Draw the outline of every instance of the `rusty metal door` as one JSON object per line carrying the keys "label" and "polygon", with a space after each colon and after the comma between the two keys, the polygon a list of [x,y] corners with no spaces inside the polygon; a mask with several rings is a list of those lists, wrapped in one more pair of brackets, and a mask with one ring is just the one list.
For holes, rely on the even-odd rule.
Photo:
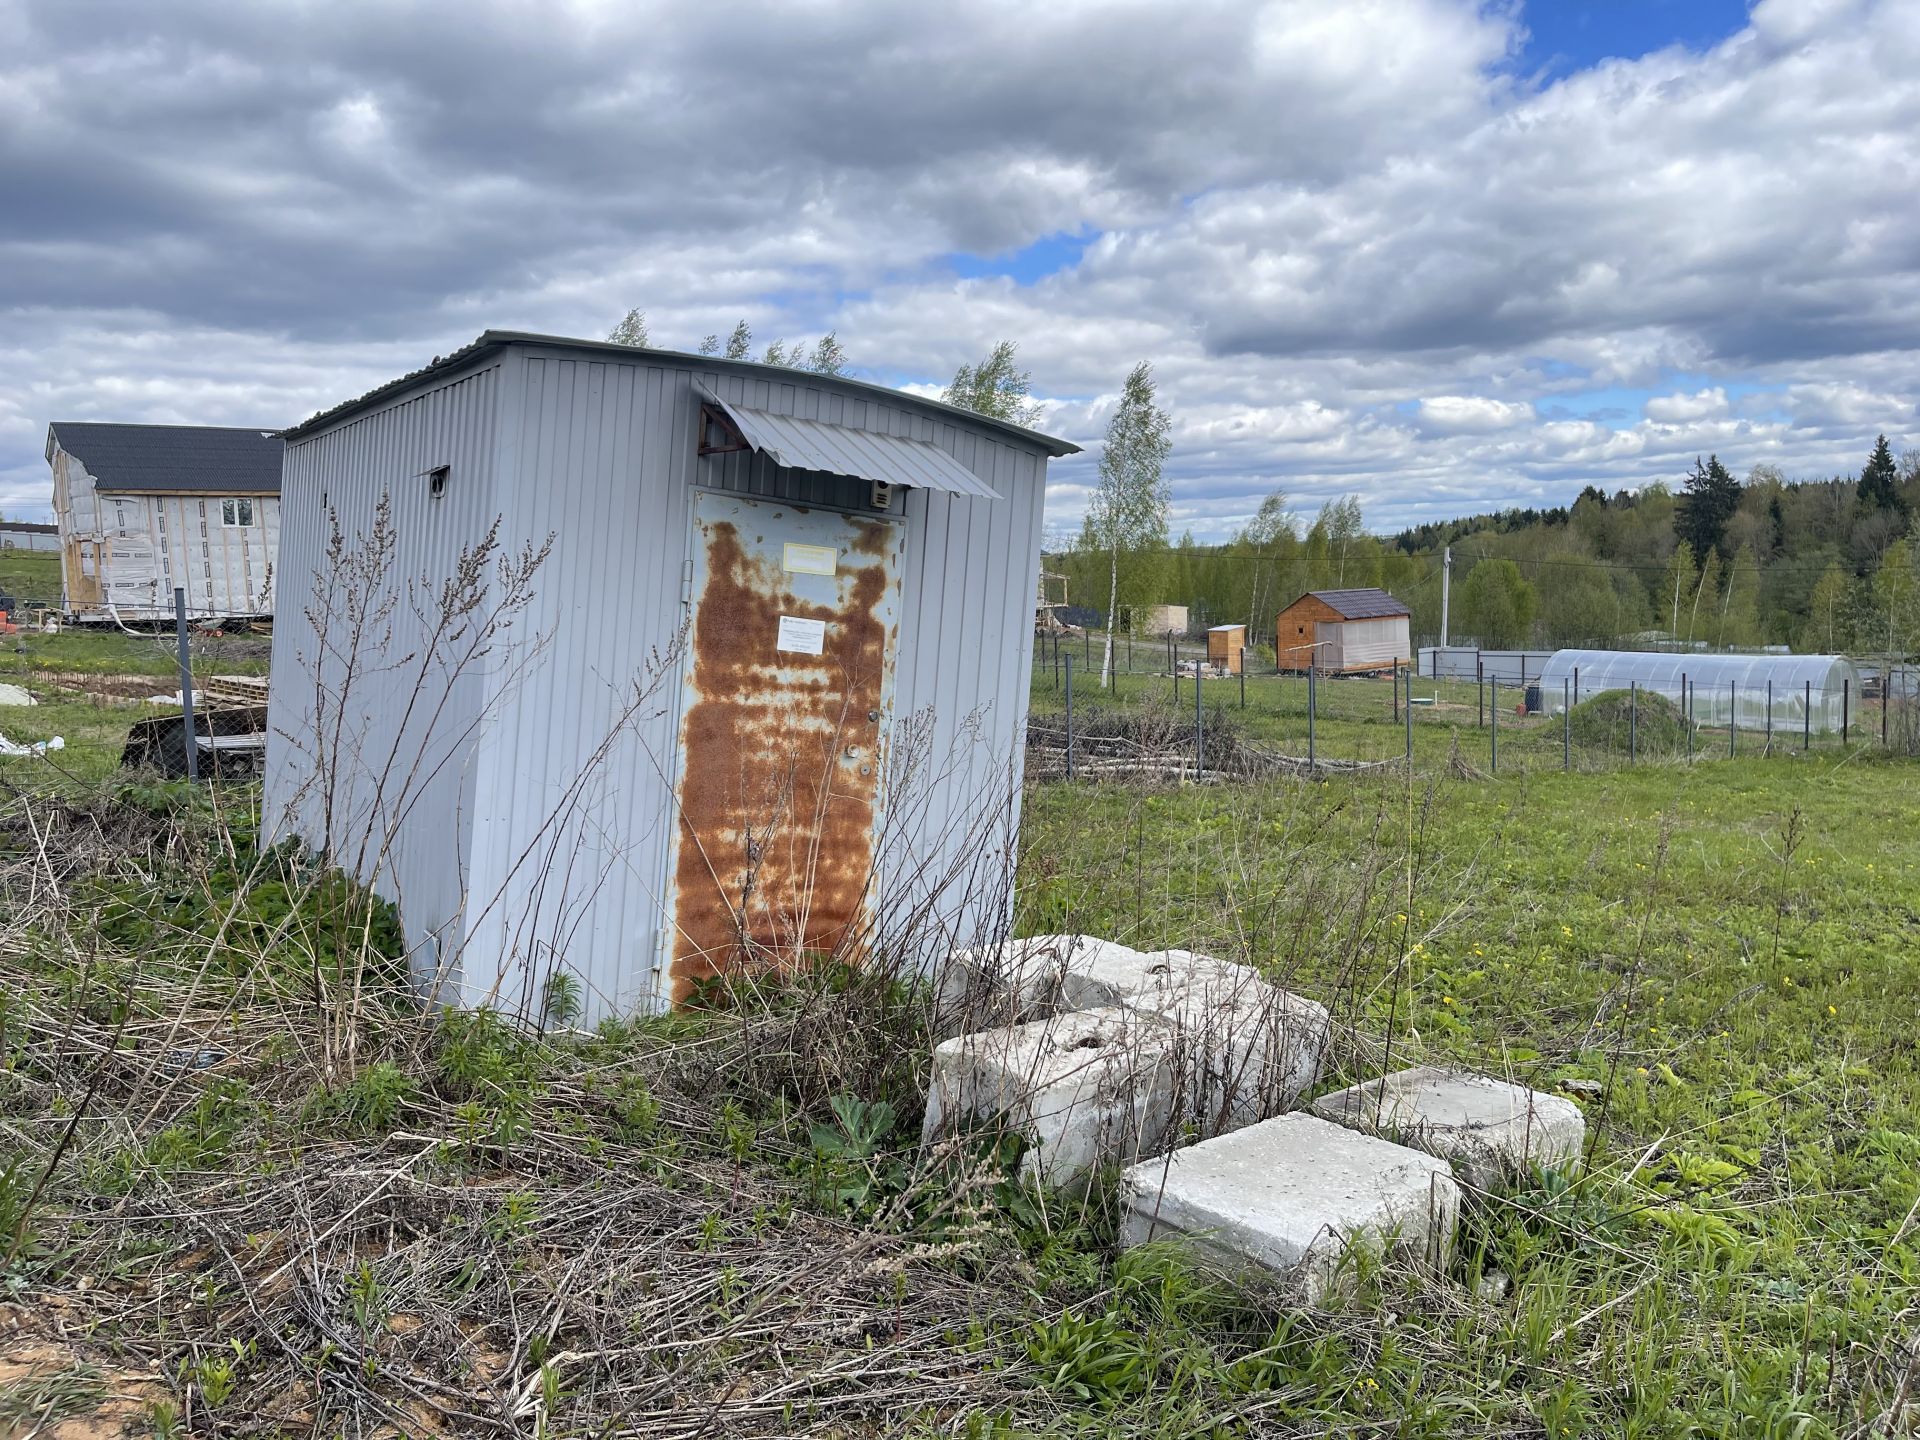
{"label": "rusty metal door", "polygon": [[783,968],[829,955],[857,959],[871,892],[898,624],[901,526],[886,520],[696,490],[693,504],[692,613],[679,722],[678,813],[670,881],[671,995],[677,1005],[701,979],[737,969]]}

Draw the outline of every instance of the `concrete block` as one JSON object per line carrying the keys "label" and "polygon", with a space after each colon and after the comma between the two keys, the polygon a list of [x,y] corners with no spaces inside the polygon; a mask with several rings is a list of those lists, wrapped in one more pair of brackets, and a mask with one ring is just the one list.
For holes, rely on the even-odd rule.
{"label": "concrete block", "polygon": [[1581,1110],[1573,1101],[1475,1073],[1420,1066],[1324,1096],[1314,1102],[1311,1109],[1325,1119],[1393,1139],[1452,1161],[1465,1179],[1481,1189],[1531,1164],[1564,1169],[1581,1155],[1586,1126]]}
{"label": "concrete block", "polygon": [[1290,1110],[1319,1079],[1331,1032],[1331,1019],[1325,1007],[1266,982],[1253,968],[1186,950],[1116,953],[1116,949],[1084,955],[1062,975],[1062,996],[1067,1005],[1118,1004],[1160,1016],[1174,1025],[1176,1084],[1182,1095],[1179,1120],[1205,1137],[1239,1128]]}
{"label": "concrete block", "polygon": [[1167,1137],[1174,1106],[1170,1027],[1155,1017],[1116,1007],[1106,1007],[955,1037],[934,1048],[923,1147],[972,1123],[993,1122],[1025,1135],[1030,1143],[1022,1161],[1022,1173],[1056,1189],[1081,1179],[1101,1163],[1126,1163],[1155,1152]]}
{"label": "concrete block", "polygon": [[1227,1264],[1254,1265],[1278,1275],[1302,1303],[1315,1304],[1337,1287],[1348,1252],[1361,1248],[1424,1267],[1442,1268],[1450,1255],[1458,1216],[1459,1190],[1444,1160],[1297,1112],[1256,1124],[1130,1167],[1121,1175],[1122,1245],[1133,1246],[1172,1234],[1188,1236]]}
{"label": "concrete block", "polygon": [[1081,935],[1046,935],[1007,940],[999,944],[953,951],[940,969],[937,982],[935,1032],[943,1037],[1032,1021],[1063,1009],[1078,1010],[1115,1002],[1113,989],[1078,984],[1069,992],[1068,975],[1083,975],[1096,966],[1127,968],[1141,953],[1116,943]]}

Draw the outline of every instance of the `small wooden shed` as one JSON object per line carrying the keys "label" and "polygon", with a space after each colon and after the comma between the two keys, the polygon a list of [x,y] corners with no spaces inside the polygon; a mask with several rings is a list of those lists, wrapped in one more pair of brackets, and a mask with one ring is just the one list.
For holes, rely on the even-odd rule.
{"label": "small wooden shed", "polygon": [[1247,642],[1246,625],[1231,624],[1211,627],[1208,632],[1208,661],[1213,668],[1226,670],[1230,674],[1242,673]]}
{"label": "small wooden shed", "polygon": [[1410,611],[1405,604],[1378,588],[1309,591],[1283,610],[1276,620],[1276,655],[1281,669],[1327,673],[1369,673],[1408,663],[1410,656]]}

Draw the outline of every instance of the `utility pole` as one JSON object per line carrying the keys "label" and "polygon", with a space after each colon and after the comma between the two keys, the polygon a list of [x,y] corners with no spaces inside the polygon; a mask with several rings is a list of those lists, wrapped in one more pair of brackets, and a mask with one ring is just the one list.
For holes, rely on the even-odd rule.
{"label": "utility pole", "polygon": [[1443,548],[1443,578],[1440,646],[1443,650],[1449,643],[1450,581],[1452,566],[1451,549],[1450,545]]}

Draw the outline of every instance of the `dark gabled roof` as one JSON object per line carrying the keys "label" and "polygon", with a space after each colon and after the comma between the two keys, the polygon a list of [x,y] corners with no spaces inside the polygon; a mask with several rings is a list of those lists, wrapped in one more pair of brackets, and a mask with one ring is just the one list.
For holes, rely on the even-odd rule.
{"label": "dark gabled roof", "polygon": [[596,352],[615,357],[640,355],[718,372],[745,372],[778,376],[790,382],[816,383],[858,392],[898,404],[944,413],[966,423],[998,431],[1038,445],[1056,458],[1081,451],[1075,444],[1000,419],[910,393],[851,378],[721,357],[517,331],[487,330],[469,344],[445,356],[436,356],[428,365],[310,417],[282,432],[287,440],[297,440],[351,414],[370,407],[413,386],[425,378],[479,361],[515,344],[559,347]]}
{"label": "dark gabled roof", "polygon": [[1314,591],[1307,594],[1333,609],[1345,619],[1351,620],[1411,615],[1408,606],[1384,591],[1376,588],[1346,589]]}
{"label": "dark gabled roof", "polygon": [[53,422],[49,427],[47,454],[50,461],[56,446],[79,459],[102,492],[204,492],[244,494],[279,494],[284,443],[273,429],[83,422]]}

